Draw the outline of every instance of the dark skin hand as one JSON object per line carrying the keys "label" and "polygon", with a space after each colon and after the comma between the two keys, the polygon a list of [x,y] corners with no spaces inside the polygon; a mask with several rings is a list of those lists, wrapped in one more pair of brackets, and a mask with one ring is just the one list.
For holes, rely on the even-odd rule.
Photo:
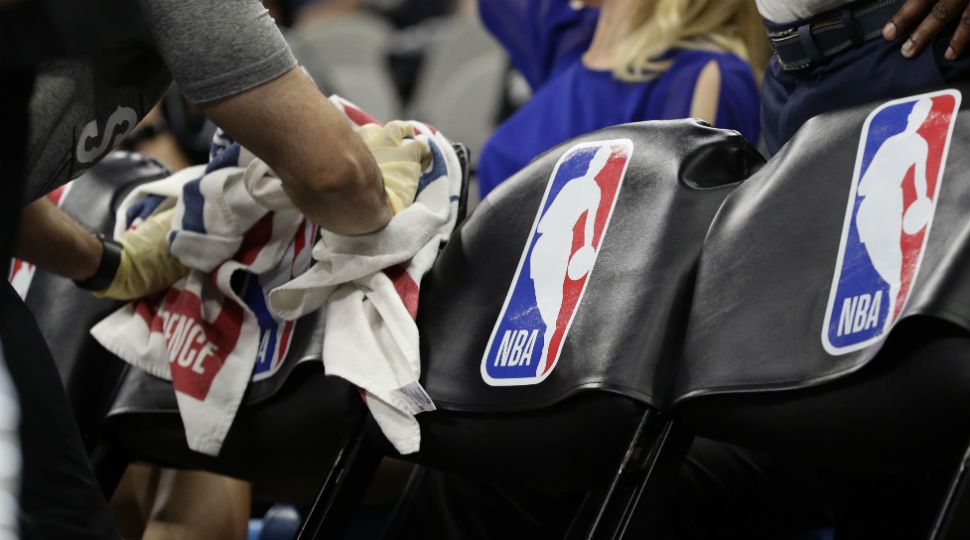
{"label": "dark skin hand", "polygon": [[902,46],[901,52],[905,58],[912,58],[919,54],[936,36],[955,20],[959,19],[959,23],[944,55],[947,60],[955,60],[964,52],[970,42],[970,0],[907,0],[883,30],[883,37],[888,40],[894,40],[909,33],[908,37]]}

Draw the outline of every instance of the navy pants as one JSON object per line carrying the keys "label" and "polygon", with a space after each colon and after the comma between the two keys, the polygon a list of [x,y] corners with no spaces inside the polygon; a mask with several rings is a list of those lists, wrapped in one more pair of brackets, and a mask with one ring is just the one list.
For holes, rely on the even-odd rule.
{"label": "navy pants", "polygon": [[[970,52],[955,61],[946,61],[943,56],[952,34],[952,28],[943,33],[915,59],[905,59],[900,52],[903,39],[890,42],[878,37],[839,54],[818,65],[800,71],[784,71],[774,58],[771,63],[763,85],[762,130],[769,155],[773,155],[811,118],[823,113],[876,101],[912,95],[950,83],[970,79]],[[785,28],[803,23],[776,25],[769,23],[769,27]]]}

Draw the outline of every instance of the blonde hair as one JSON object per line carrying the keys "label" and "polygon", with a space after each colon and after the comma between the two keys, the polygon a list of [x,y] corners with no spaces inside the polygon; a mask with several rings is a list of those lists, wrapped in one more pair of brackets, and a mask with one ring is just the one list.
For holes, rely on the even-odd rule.
{"label": "blonde hair", "polygon": [[749,63],[760,82],[770,55],[767,39],[754,0],[640,0],[629,20],[626,35],[618,47],[613,71],[616,78],[629,82],[651,80],[665,73],[673,62],[664,56],[672,49],[706,50],[733,53]]}

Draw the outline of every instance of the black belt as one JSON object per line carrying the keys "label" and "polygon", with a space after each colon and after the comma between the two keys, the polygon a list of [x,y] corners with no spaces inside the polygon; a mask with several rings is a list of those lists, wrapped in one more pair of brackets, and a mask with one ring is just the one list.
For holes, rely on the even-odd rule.
{"label": "black belt", "polygon": [[801,70],[821,62],[849,48],[859,46],[864,42],[881,36],[884,27],[898,10],[904,0],[870,0],[850,4],[839,10],[834,10],[818,15],[808,22],[782,30],[769,31],[769,39],[783,69],[787,71]]}

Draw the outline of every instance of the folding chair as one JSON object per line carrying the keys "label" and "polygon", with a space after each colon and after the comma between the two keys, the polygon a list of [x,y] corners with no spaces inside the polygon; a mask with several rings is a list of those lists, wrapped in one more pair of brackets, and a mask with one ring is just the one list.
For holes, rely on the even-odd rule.
{"label": "folding chair", "polygon": [[[764,162],[739,134],[708,127],[693,121],[640,123],[609,128],[571,140],[542,155],[490,195],[452,237],[424,282],[418,318],[422,351],[422,383],[439,410],[421,414],[421,452],[403,458],[466,477],[589,493],[582,511],[562,528],[567,536],[578,538],[631,538],[650,526],[649,516],[642,513],[679,465],[661,460],[690,441],[667,428],[662,411],[675,359],[679,358],[698,253],[709,224],[725,196]],[[504,309],[510,287],[532,288],[529,274],[520,268],[537,239],[533,232],[540,211],[557,204],[566,181],[589,174],[601,148],[612,152],[609,163],[596,173],[601,199],[597,212],[598,256],[564,337],[558,361],[550,371],[502,371],[502,366],[528,365],[500,355],[502,331],[493,332],[503,311],[510,318],[535,316],[536,306]],[[369,427],[348,438],[309,517],[300,538],[338,538],[346,515],[373,468],[375,448],[394,454],[370,421]],[[571,236],[579,247],[582,227],[578,225]],[[622,177],[618,192],[609,186]],[[542,234],[555,234],[540,224]],[[534,349],[542,351],[542,336]]]}
{"label": "folding chair", "polygon": [[[965,147],[970,137],[970,121],[956,91],[946,89],[921,96],[877,103],[820,116],[807,123],[780,153],[726,199],[711,227],[701,253],[683,354],[674,386],[673,425],[689,433],[790,456],[821,466],[880,472],[929,470],[935,464],[953,464],[955,473],[949,493],[940,488],[941,509],[929,539],[967,538],[967,443],[970,432],[970,281],[965,276],[970,249],[970,177]],[[920,190],[916,185],[926,163],[927,195],[936,205],[927,222],[906,217]],[[924,161],[907,161],[907,151],[921,145],[895,136],[923,138],[928,148]],[[901,261],[899,278],[885,271],[888,261]],[[871,203],[898,197],[899,207]]]}

